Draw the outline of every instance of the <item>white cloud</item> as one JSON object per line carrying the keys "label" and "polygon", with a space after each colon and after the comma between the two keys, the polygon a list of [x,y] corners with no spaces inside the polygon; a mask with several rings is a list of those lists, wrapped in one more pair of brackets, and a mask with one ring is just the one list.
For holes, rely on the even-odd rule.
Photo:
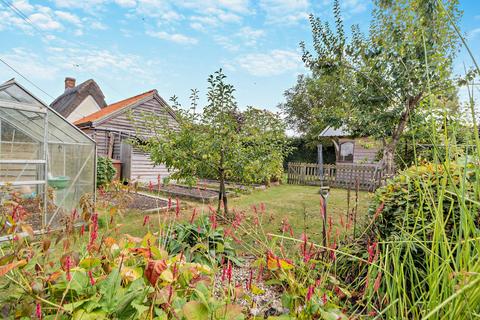
{"label": "white cloud", "polygon": [[77,25],[81,25],[81,21],[79,17],[73,14],[68,12],[62,11],[57,10],[56,12],[55,10],[55,15],[61,19],[61,20]]}
{"label": "white cloud", "polygon": [[30,4],[28,0],[17,0],[11,2],[13,6],[24,13],[29,13],[34,10],[34,6]]}
{"label": "white cloud", "polygon": [[214,36],[214,41],[219,44],[226,49],[230,51],[238,51],[242,47],[256,47],[257,43],[259,39],[265,36],[265,31],[260,29],[254,29],[248,26],[242,28],[236,33],[232,35],[227,37],[228,36],[218,35]]}
{"label": "white cloud", "polygon": [[201,13],[204,13],[222,10],[220,11],[234,12],[240,14],[245,14],[250,13],[250,0],[205,0],[201,1],[195,0],[185,0],[183,1],[178,1],[177,4],[182,7],[191,9]]}
{"label": "white cloud", "polygon": [[94,30],[105,30],[109,28],[106,25],[99,21],[95,20],[91,20],[88,25],[89,25],[90,28]]}
{"label": "white cloud", "polygon": [[109,2],[109,0],[54,0],[55,5],[60,8],[79,9],[81,9],[88,12],[94,12],[97,10],[102,9],[105,4]]}
{"label": "white cloud", "polygon": [[165,40],[181,44],[194,44],[198,43],[198,40],[194,38],[182,34],[176,33],[168,33],[164,31],[147,31],[147,35],[164,40]]}
{"label": "white cloud", "polygon": [[479,33],[480,35],[480,28],[476,28],[471,30],[467,33],[469,40],[470,38],[470,40],[475,38]]}
{"label": "white cloud", "polygon": [[61,24],[53,18],[50,14],[42,12],[37,12],[39,13],[34,13],[32,14],[28,17],[31,22],[40,29],[43,30],[58,30],[63,28],[62,24]]}
{"label": "white cloud", "polygon": [[243,69],[252,75],[262,77],[274,76],[289,72],[293,72],[299,70],[301,66],[301,57],[296,51],[281,50],[277,50],[273,50],[268,53],[253,53],[238,57],[235,61],[237,66]]}
{"label": "white cloud", "polygon": [[265,36],[265,31],[260,29],[254,29],[250,27],[247,26],[240,29],[240,30],[237,34],[243,41],[243,45],[250,46],[255,46],[257,43],[258,39],[259,39]]}
{"label": "white cloud", "polygon": [[58,67],[46,64],[38,54],[26,49],[22,48],[14,48],[7,52],[3,52],[1,55],[6,61],[22,74],[26,74],[30,78],[34,80],[52,80],[56,78],[58,70]]}
{"label": "white cloud", "polygon": [[260,0],[259,6],[266,14],[266,19],[267,23],[286,24],[294,24],[308,17],[308,11],[310,8],[310,4],[308,0]]}
{"label": "white cloud", "polygon": [[137,3],[137,1],[135,0],[115,0],[115,3],[122,7],[129,8],[135,7]]}

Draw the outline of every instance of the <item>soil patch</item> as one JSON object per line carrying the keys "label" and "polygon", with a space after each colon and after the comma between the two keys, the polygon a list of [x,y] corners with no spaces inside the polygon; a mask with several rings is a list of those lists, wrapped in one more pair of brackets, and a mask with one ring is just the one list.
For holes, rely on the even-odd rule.
{"label": "soil patch", "polygon": [[172,184],[168,184],[170,185],[162,186],[158,187],[158,185],[153,185],[152,187],[148,188],[143,187],[142,190],[148,191],[159,192],[168,195],[172,197],[184,197],[193,199],[198,200],[205,200],[210,201],[214,200],[218,198],[218,192],[213,190],[204,188],[196,187],[191,187]]}
{"label": "soil patch", "polygon": [[98,201],[121,207],[122,208],[143,211],[161,208],[161,209],[168,208],[168,202],[169,201],[152,196],[131,192],[106,192],[98,196]]}

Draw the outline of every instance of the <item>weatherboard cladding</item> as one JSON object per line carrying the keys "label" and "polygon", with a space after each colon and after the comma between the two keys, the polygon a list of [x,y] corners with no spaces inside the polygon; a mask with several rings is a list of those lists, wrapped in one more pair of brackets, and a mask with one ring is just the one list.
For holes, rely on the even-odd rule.
{"label": "weatherboard cladding", "polygon": [[168,106],[154,91],[149,97],[144,97],[140,101],[136,101],[129,106],[117,110],[113,113],[107,116],[102,117],[96,122],[91,123],[91,127],[82,129],[97,140],[97,151],[98,155],[104,156],[108,155],[109,145],[109,135],[113,136],[114,140],[112,158],[117,159],[122,161],[124,166],[129,166],[129,170],[124,170],[125,175],[124,178],[137,180],[143,182],[156,181],[158,176],[165,177],[169,175],[168,171],[165,166],[161,165],[155,166],[147,154],[133,147],[130,156],[122,155],[122,144],[130,137],[146,138],[154,135],[146,126],[135,127],[135,124],[142,123],[143,114],[148,113],[153,113],[158,116],[167,118],[169,124],[173,127],[178,126]]}

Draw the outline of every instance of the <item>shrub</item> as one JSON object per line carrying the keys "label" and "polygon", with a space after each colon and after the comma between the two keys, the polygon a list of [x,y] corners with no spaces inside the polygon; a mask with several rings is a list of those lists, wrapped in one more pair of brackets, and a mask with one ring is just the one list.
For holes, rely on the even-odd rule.
{"label": "shrub", "polygon": [[[465,204],[465,198],[459,198],[458,190],[463,189],[467,198],[474,199],[473,195],[475,179],[472,170],[475,164],[469,163],[465,169],[456,163],[442,164],[423,163],[405,170],[393,179],[385,186],[377,190],[374,200],[369,209],[369,217],[375,218],[374,229],[375,235],[381,240],[392,240],[399,237],[406,233],[410,234],[421,226],[425,227],[426,237],[430,237],[435,225],[431,223],[440,209],[445,223],[445,231],[450,236],[454,235],[454,226],[459,224],[461,207]],[[478,212],[473,212],[473,218],[478,219]],[[443,200],[439,203],[431,203],[439,199]]]}
{"label": "shrub", "polygon": [[218,263],[230,261],[239,266],[240,261],[236,256],[236,252],[232,244],[232,239],[225,236],[224,228],[217,226],[213,227],[207,217],[202,217],[193,223],[176,223],[172,228],[172,237],[169,238],[166,245],[166,250],[171,254],[176,254],[183,253],[188,261],[212,265]]}
{"label": "shrub", "polygon": [[97,160],[97,187],[104,186],[108,184],[112,181],[115,176],[116,172],[116,170],[114,167],[111,159],[107,157],[98,157]]}

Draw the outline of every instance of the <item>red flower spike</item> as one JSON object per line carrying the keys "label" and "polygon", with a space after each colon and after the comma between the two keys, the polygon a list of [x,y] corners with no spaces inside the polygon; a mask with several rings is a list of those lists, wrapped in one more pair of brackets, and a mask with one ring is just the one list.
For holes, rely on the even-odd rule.
{"label": "red flower spike", "polygon": [[70,271],[72,264],[71,257],[69,256],[68,255],[65,259],[65,266],[64,266],[66,273],[66,279],[69,281],[73,280],[72,279]]}
{"label": "red flower spike", "polygon": [[149,187],[148,187],[150,192],[152,192],[154,190],[154,186],[152,182],[153,181],[149,181]]}
{"label": "red flower spike", "polygon": [[172,200],[170,196],[168,199],[168,210],[170,210],[172,206]]}
{"label": "red flower spike", "polygon": [[92,274],[92,271],[88,271],[89,280],[91,285],[93,286],[95,285],[95,281]]}
{"label": "red flower spike", "polygon": [[315,287],[313,286],[309,286],[308,289],[306,297],[306,301],[310,301],[314,293]]}
{"label": "red flower spike", "polygon": [[143,226],[145,226],[149,223],[149,219],[150,219],[149,215],[146,215],[144,218],[143,222]]}
{"label": "red flower spike", "polygon": [[253,275],[253,271],[254,270],[250,269],[249,278],[247,284],[247,289],[250,290],[252,289],[252,283]]}
{"label": "red flower spike", "polygon": [[180,210],[180,204],[178,196],[176,199],[176,218],[180,217],[179,216]]}
{"label": "red flower spike", "polygon": [[324,306],[327,302],[328,300],[326,293],[324,293],[322,297],[322,302]]}
{"label": "red flower spike", "polygon": [[374,215],[373,220],[377,220],[376,219],[380,214],[383,210],[385,205],[383,201],[376,210],[375,214]]}
{"label": "red flower spike", "polygon": [[35,314],[37,318],[38,319],[42,319],[42,315],[41,304],[39,303],[36,304],[36,309]]}
{"label": "red flower spike", "polygon": [[198,208],[194,208],[194,209],[189,222],[191,223],[189,224],[192,224],[196,216],[197,212],[196,213],[197,209]]}
{"label": "red flower spike", "polygon": [[382,277],[382,272],[379,272],[375,280],[374,285],[374,291],[377,292],[380,286]]}

